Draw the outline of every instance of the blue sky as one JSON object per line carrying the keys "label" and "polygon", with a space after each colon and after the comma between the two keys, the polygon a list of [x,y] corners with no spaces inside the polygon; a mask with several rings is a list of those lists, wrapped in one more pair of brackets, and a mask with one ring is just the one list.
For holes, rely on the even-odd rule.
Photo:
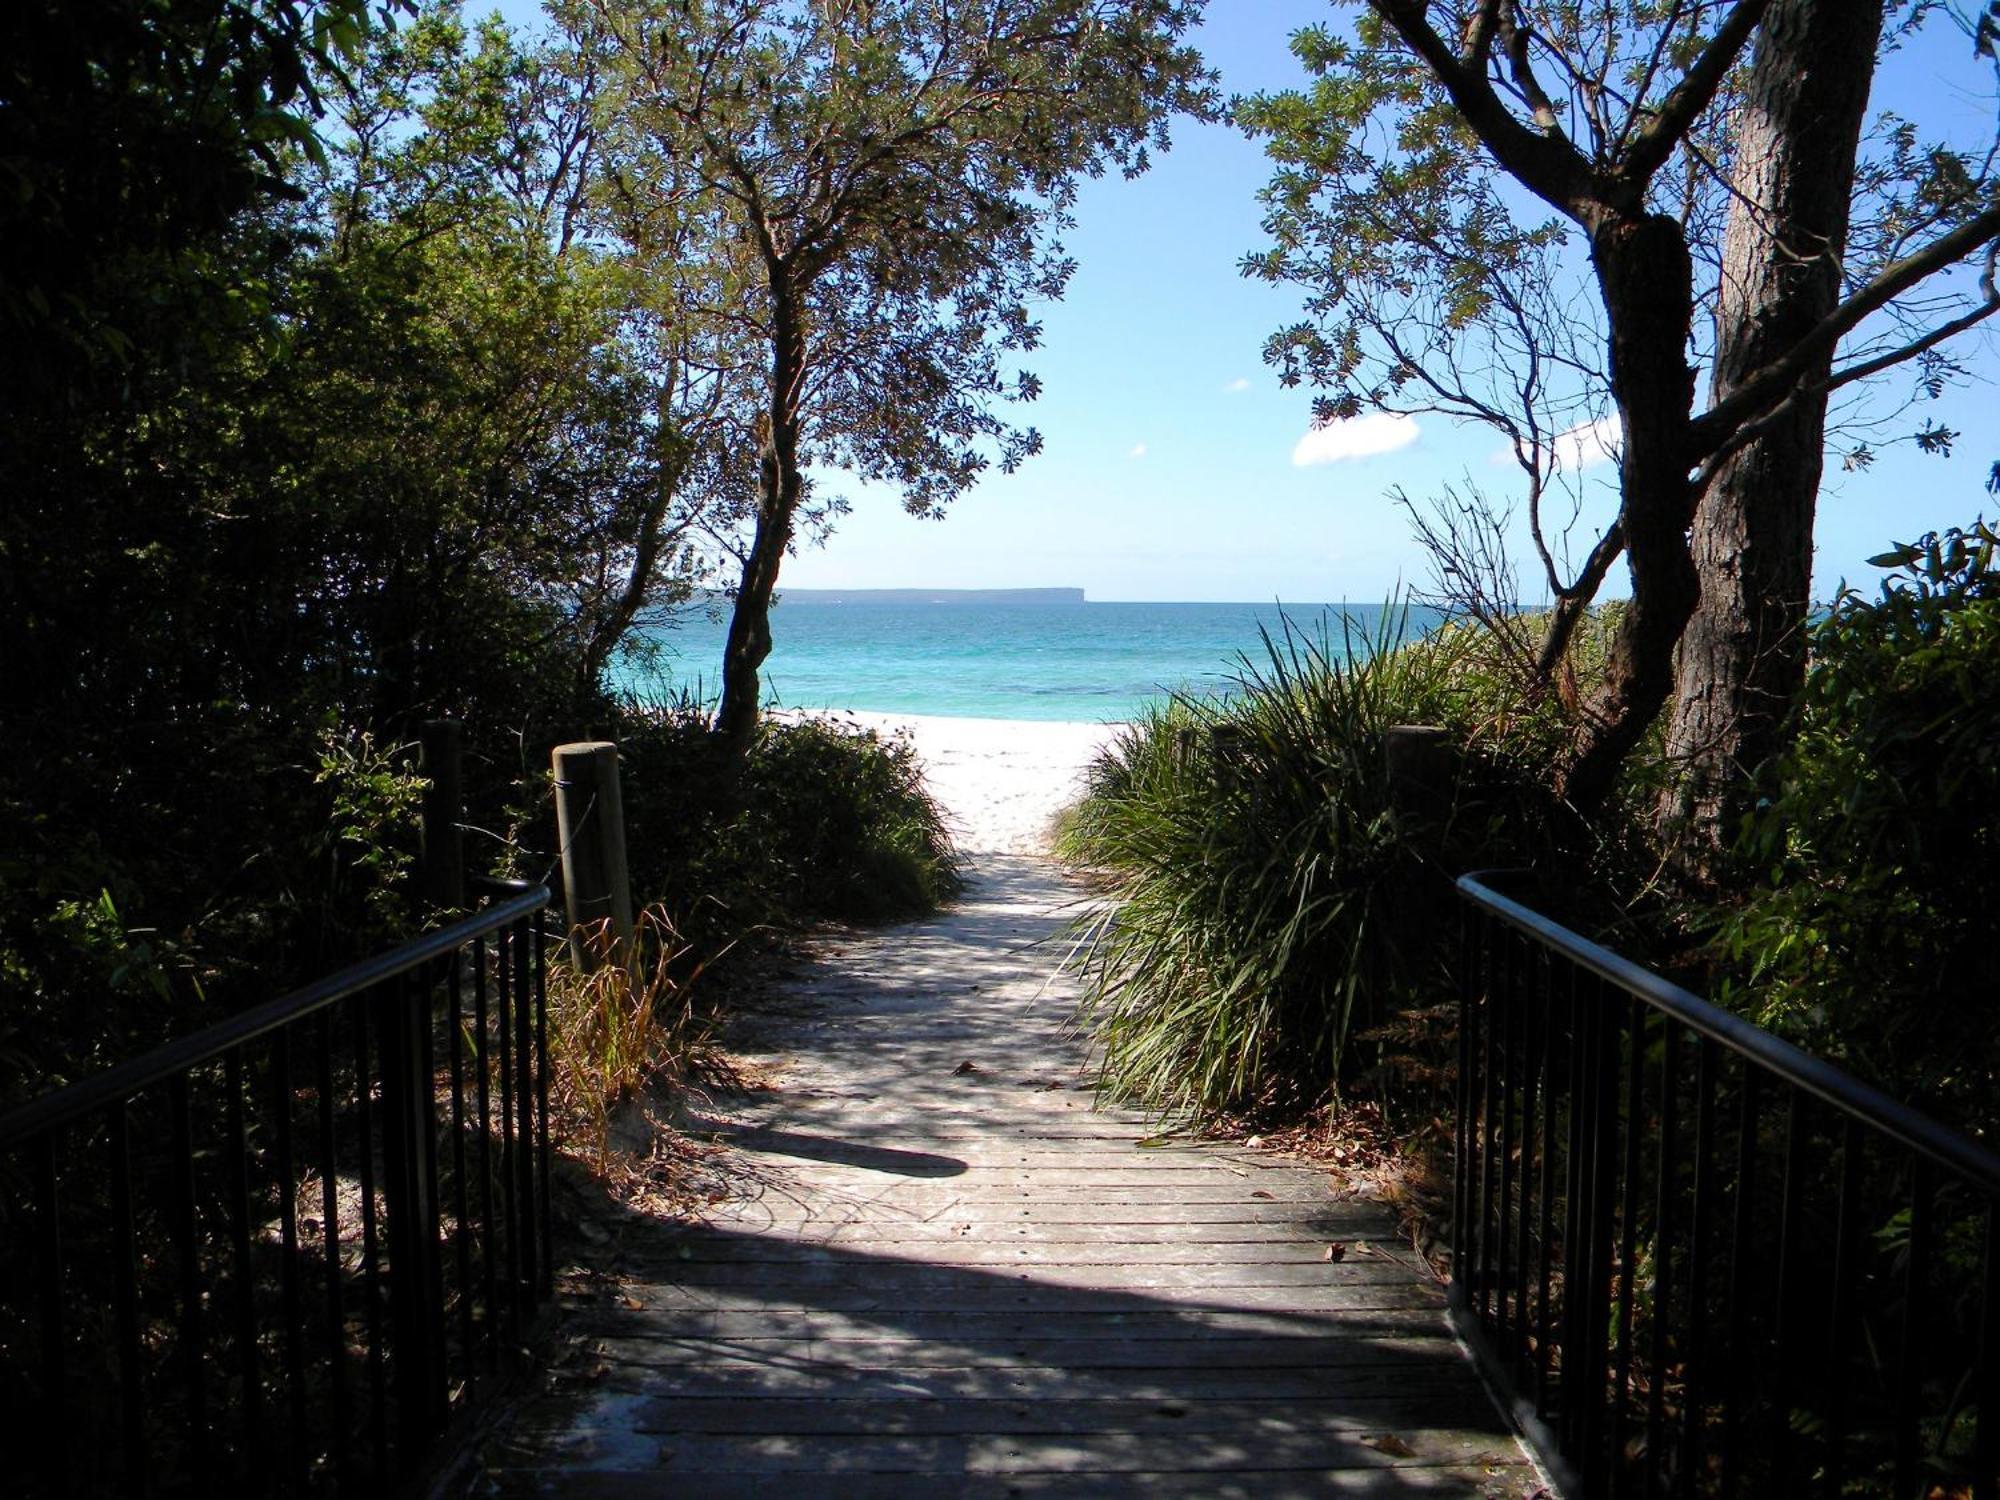
{"label": "blue sky", "polygon": [[[853,510],[827,544],[786,562],[782,583],[801,588],[1079,586],[1099,600],[1373,601],[1424,575],[1424,563],[1387,491],[1398,484],[1418,496],[1467,477],[1506,490],[1492,433],[1422,416],[1414,440],[1392,452],[1303,465],[1294,458],[1310,427],[1310,393],[1282,390],[1259,356],[1266,335],[1298,317],[1299,293],[1244,280],[1236,264],[1262,241],[1256,193],[1270,175],[1260,147],[1229,127],[1178,123],[1173,148],[1142,178],[1085,184],[1067,246],[1080,265],[1064,299],[1043,309],[1044,346],[1030,363],[1045,383],[1042,399],[1020,412],[1042,432],[1045,449],[1012,476],[990,475],[940,522],[908,518],[892,496],[824,475],[821,482],[852,499]],[[1820,509],[1814,589],[1828,598],[1842,579],[1865,584],[1876,575],[1862,561],[1888,544],[1997,508],[1982,483],[2000,452],[2000,394],[1989,383],[1954,392],[1927,412],[1963,434],[1950,459],[1889,448],[1868,472],[1844,473],[1830,463]],[[1214,0],[1198,43],[1231,94],[1301,83],[1287,40],[1300,27],[1336,14],[1326,0]],[[1992,75],[1972,63],[1969,43],[1940,22],[1880,72],[1870,112],[1892,106],[1922,122],[1944,108],[1962,125],[1993,121]],[[1989,379],[2000,371],[1992,335],[1976,334],[1956,352]],[[509,0],[503,11],[525,20],[533,5]]]}

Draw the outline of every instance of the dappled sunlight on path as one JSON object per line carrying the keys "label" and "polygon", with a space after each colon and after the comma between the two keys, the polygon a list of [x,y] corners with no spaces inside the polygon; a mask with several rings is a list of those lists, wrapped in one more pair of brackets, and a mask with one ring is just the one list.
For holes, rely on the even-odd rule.
{"label": "dappled sunlight on path", "polygon": [[1140,1117],[1093,1109],[1068,1025],[1074,992],[1056,976],[1068,890],[1033,856],[986,854],[964,901],[942,916],[895,929],[830,938],[760,1026],[752,1050],[774,1089],[713,1098],[686,1123],[729,1142],[743,1188],[698,1227],[632,1218],[605,1253],[616,1278],[570,1299],[567,1366],[488,1443],[475,1494],[599,1496],[1079,1496],[1532,1495],[1539,1482],[1446,1327],[1441,1292],[1376,1205],[1333,1199],[1320,1172],[1265,1153],[1153,1141]]}

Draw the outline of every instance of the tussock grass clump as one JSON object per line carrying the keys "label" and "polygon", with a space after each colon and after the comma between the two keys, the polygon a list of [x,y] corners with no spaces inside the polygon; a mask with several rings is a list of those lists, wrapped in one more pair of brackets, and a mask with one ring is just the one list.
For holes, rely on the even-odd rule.
{"label": "tussock grass clump", "polygon": [[[1074,959],[1085,984],[1081,1015],[1099,1053],[1102,1083],[1112,1096],[1168,1114],[1200,1116],[1267,1105],[1307,1107],[1361,1074],[1380,1057],[1374,1028],[1414,1005],[1439,999],[1442,963],[1457,927],[1449,880],[1466,868],[1506,857],[1500,830],[1535,800],[1534,779],[1469,727],[1492,721],[1501,691],[1477,631],[1450,628],[1422,642],[1402,642],[1403,617],[1391,610],[1375,636],[1360,638],[1344,619],[1337,639],[1288,626],[1239,671],[1235,693],[1216,701],[1176,697],[1153,709],[1105,750],[1088,774],[1086,796],[1058,825],[1057,855],[1096,881],[1103,899],[1079,924]],[[1446,725],[1457,765],[1419,806],[1396,806],[1383,756],[1384,731],[1403,724]],[[1546,808],[1525,822],[1546,825]]]}
{"label": "tussock grass clump", "polygon": [[701,967],[684,964],[689,952],[665,910],[656,904],[639,913],[629,951],[617,942],[608,921],[596,923],[580,938],[590,962],[580,968],[566,952],[554,957],[548,972],[549,1041],[552,1109],[565,1124],[564,1141],[594,1159],[601,1171],[609,1149],[609,1123],[616,1108],[637,1098],[654,1081],[678,1084],[702,1072],[704,1061],[716,1055],[708,1020],[697,1012],[693,996]]}

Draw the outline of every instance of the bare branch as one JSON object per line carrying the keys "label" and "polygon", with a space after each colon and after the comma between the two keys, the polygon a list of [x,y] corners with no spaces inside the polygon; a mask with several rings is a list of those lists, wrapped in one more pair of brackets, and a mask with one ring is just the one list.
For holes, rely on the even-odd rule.
{"label": "bare branch", "polygon": [[1696,61],[1671,92],[1650,121],[1636,135],[1619,171],[1629,184],[1640,192],[1713,100],[1768,7],[1770,0],[1739,0]]}
{"label": "bare branch", "polygon": [[1786,352],[1689,425],[1689,455],[1703,461],[1730,440],[1736,429],[1784,398],[1816,363],[1828,356],[1839,340],[1869,316],[1927,277],[2000,238],[2000,207],[1991,207],[1917,253],[1887,266],[1862,290],[1846,300]]}

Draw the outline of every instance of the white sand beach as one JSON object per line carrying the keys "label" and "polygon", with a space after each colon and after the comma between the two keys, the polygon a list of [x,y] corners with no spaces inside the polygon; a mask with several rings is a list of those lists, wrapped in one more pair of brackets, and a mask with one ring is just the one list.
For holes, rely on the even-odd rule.
{"label": "white sand beach", "polygon": [[1037,854],[1045,849],[1047,826],[1055,813],[1082,793],[1081,775],[1096,751],[1111,740],[1120,726],[1088,723],[1021,721],[855,712],[845,712],[831,716],[885,733],[908,732],[924,765],[933,793],[951,816],[954,837],[965,854]]}

